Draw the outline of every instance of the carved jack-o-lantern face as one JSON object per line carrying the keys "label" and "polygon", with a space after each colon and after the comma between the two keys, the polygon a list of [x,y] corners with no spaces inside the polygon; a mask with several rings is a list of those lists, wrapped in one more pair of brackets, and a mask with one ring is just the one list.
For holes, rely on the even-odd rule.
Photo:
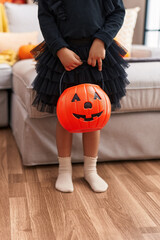
{"label": "carved jack-o-lantern face", "polygon": [[111,111],[111,106],[110,101],[107,95],[98,85],[92,84],[82,84],[66,89],[61,95],[58,101],[57,106],[57,114],[59,121],[64,128],[70,132],[86,132],[95,131],[103,128],[108,121],[110,117]]}

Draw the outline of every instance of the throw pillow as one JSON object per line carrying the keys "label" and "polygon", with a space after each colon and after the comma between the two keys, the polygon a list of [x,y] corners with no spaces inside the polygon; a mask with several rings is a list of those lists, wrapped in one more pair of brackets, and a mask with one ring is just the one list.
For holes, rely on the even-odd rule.
{"label": "throw pillow", "polygon": [[29,43],[36,45],[37,44],[38,32],[27,32],[25,33],[0,33],[0,52],[4,51],[5,50],[13,50],[17,53],[18,53],[19,47],[23,45],[27,45]]}
{"label": "throw pillow", "polygon": [[138,7],[134,8],[126,9],[126,13],[125,15],[124,22],[120,30],[116,36],[115,39],[121,44],[125,47],[128,52],[127,56],[129,57],[131,52],[132,43],[133,39],[134,29],[136,24],[138,13],[141,10],[139,9],[141,8]]}
{"label": "throw pillow", "polygon": [[5,3],[6,14],[7,16],[9,27],[10,32],[17,32],[15,33],[22,32],[29,32],[38,31],[38,43],[42,42],[44,38],[43,37],[40,29],[37,14],[38,16],[38,6],[35,4],[21,4]]}

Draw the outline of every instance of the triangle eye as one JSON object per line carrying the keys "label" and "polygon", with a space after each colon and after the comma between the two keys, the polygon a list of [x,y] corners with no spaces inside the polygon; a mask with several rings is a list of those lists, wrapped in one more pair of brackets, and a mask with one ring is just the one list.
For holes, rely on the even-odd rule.
{"label": "triangle eye", "polygon": [[101,98],[95,91],[94,99],[98,99],[101,100]]}
{"label": "triangle eye", "polygon": [[73,98],[71,102],[80,101],[80,99],[77,94],[78,93],[76,93]]}

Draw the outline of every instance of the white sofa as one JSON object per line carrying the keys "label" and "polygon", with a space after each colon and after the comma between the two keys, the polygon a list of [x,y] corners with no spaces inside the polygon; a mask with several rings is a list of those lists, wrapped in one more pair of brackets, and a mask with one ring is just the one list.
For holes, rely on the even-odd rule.
{"label": "white sofa", "polygon": [[[99,161],[143,159],[156,159],[160,158],[160,137],[160,103],[159,99],[160,93],[160,50],[147,48],[146,46],[133,46],[132,51],[133,62],[130,64],[130,68],[127,70],[130,83],[127,88],[127,95],[121,101],[122,108],[118,111],[114,112],[106,126],[101,130],[101,138],[99,152]],[[24,165],[50,164],[57,163],[57,155],[55,135],[56,121],[57,121],[56,114],[42,113],[38,112],[31,104],[33,97],[33,92],[31,87],[31,83],[36,75],[35,67],[33,60],[21,60],[14,65],[12,71],[11,115],[10,124],[21,155],[22,159]],[[83,161],[83,153],[81,141],[81,134],[74,134],[73,142],[72,161],[75,162],[79,162]],[[138,56],[140,62],[134,62]],[[146,62],[144,61],[149,57],[150,61]]]}
{"label": "white sofa", "polygon": [[[121,101],[122,108],[114,113],[113,111],[111,118],[106,126],[101,130],[101,139],[99,153],[99,161],[121,160],[136,159],[155,159],[160,157],[160,137],[160,103],[159,99],[160,93],[160,61],[155,60],[152,62],[134,62],[130,63],[130,68],[127,70],[130,83],[127,88],[127,95]],[[34,64],[32,60],[23,60],[16,63],[13,68],[13,80],[12,78],[13,89],[11,105],[11,127],[21,154],[24,166],[25,165],[48,164],[57,163],[57,155],[55,135],[56,119],[57,121],[56,114],[42,113],[38,112],[31,104],[33,97],[33,93],[31,83],[36,75]],[[74,134],[72,158],[73,162],[79,162],[83,161],[83,152],[81,142],[81,134]],[[137,50],[138,45],[133,52],[134,55]],[[144,51],[144,47],[142,47],[142,51]]]}

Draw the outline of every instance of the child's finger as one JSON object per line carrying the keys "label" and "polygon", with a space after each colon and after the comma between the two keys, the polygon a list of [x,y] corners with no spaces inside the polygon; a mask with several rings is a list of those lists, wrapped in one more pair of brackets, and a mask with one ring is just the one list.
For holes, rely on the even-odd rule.
{"label": "child's finger", "polygon": [[75,64],[79,66],[80,65],[84,63],[80,60],[75,58],[74,63]]}
{"label": "child's finger", "polygon": [[71,65],[66,67],[66,70],[69,71],[73,70],[74,69],[80,65],[82,64],[73,64]]}
{"label": "child's finger", "polygon": [[72,66],[72,70],[73,69],[79,66],[80,65],[82,64],[72,64],[71,68]]}
{"label": "child's finger", "polygon": [[74,54],[74,56],[77,60],[82,62],[80,58],[77,54]]}
{"label": "child's finger", "polygon": [[98,61],[98,70],[101,71],[102,71],[102,59],[100,58],[96,61]]}
{"label": "child's finger", "polygon": [[92,59],[92,65],[91,63],[92,67],[94,67],[96,66],[96,59]]}
{"label": "child's finger", "polygon": [[87,61],[87,62],[90,66],[92,63],[92,61],[90,57],[89,57]]}
{"label": "child's finger", "polygon": [[73,70],[67,67],[65,69],[66,71],[70,71]]}

